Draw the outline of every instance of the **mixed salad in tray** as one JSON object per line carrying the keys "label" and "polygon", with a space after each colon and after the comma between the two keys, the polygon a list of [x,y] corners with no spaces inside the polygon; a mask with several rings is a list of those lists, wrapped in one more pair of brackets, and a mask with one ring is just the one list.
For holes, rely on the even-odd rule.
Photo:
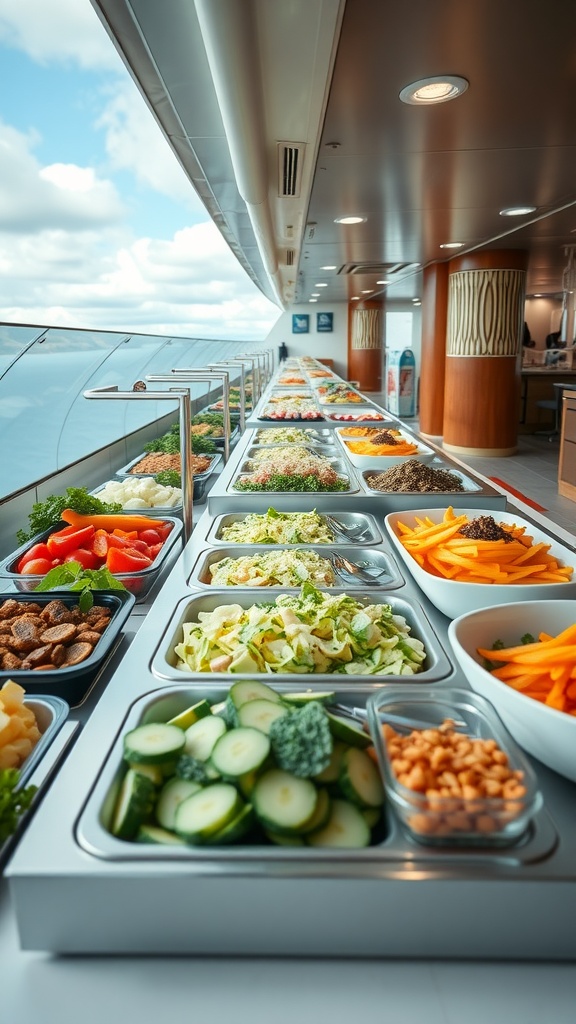
{"label": "mixed salad in tray", "polygon": [[289,550],[274,550],[236,557],[225,557],[209,565],[210,583],[214,586],[275,586],[298,587],[307,581],[323,586],[334,586],[336,582],[336,575],[329,560],[310,550],[305,549]]}
{"label": "mixed salad in tray", "polygon": [[421,641],[410,635],[410,627],[403,616],[394,615],[391,606],[386,604],[364,604],[348,595],[322,592],[306,582],[298,595],[281,594],[273,600],[245,608],[238,604],[222,605],[209,612],[198,612],[198,622],[183,623],[183,638],[175,647],[178,668],[196,672],[264,673],[339,673],[353,675],[413,675],[421,671],[427,653]]}
{"label": "mixed salad in tray", "polygon": [[263,544],[297,544],[304,543],[315,544],[334,543],[335,537],[322,516],[314,510],[310,512],[282,512],[270,507],[265,514],[250,513],[241,520],[222,526],[219,539],[240,543]]}

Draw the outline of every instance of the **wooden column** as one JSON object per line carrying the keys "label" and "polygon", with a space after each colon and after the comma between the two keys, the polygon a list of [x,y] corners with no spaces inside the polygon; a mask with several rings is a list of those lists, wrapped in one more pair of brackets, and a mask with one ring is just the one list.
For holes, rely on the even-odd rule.
{"label": "wooden column", "polygon": [[419,394],[419,427],[421,432],[429,436],[441,436],[443,431],[446,352],[447,314],[448,298],[448,263],[432,265],[424,269],[423,277],[421,353],[420,387]]}
{"label": "wooden column", "polygon": [[517,442],[521,364],[520,357],[524,312],[527,254],[520,250],[495,250],[470,254],[451,260],[449,264],[447,344],[443,433],[445,448],[461,455],[507,456],[516,452]]}
{"label": "wooden column", "polygon": [[378,392],[382,390],[382,374],[384,323],[383,302],[367,301],[360,303],[349,304],[348,329],[348,379],[358,381],[360,390]]}

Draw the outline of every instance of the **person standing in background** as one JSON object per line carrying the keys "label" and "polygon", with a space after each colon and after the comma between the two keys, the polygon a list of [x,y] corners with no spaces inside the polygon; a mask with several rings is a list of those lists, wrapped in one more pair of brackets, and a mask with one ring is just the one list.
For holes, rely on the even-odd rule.
{"label": "person standing in background", "polygon": [[279,347],[279,362],[285,361],[288,355],[288,349],[286,343],[282,342]]}

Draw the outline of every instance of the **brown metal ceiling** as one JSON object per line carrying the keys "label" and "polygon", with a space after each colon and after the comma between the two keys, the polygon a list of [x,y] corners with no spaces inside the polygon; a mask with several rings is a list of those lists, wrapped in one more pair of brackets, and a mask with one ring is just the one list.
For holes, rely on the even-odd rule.
{"label": "brown metal ceiling", "polygon": [[[386,289],[375,285],[382,272],[348,273],[352,264],[427,264],[451,257],[440,245],[454,240],[465,243],[459,254],[475,248],[521,248],[529,250],[528,292],[559,293],[567,243],[576,245],[576,1],[568,0],[347,0],[310,202],[295,300],[307,302],[318,281],[329,283],[321,298],[344,301],[368,288],[397,297],[417,297],[421,287],[421,273],[410,270],[396,273],[397,284]],[[457,100],[424,108],[402,104],[398,92],[411,81],[442,73],[464,76],[470,88]],[[520,203],[537,206],[536,214],[516,219],[500,217],[499,209]],[[360,213],[367,222],[347,227],[333,223],[335,216]],[[324,264],[336,264],[337,272],[320,271]]]}

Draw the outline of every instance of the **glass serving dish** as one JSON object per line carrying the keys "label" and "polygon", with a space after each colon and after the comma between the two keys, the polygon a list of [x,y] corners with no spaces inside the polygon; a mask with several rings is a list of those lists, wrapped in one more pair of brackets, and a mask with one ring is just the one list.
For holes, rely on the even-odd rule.
{"label": "glass serving dish", "polygon": [[[419,843],[435,845],[500,846],[515,843],[525,835],[534,816],[543,803],[534,772],[490,703],[477,694],[458,688],[431,688],[417,684],[409,687],[390,686],[376,692],[367,701],[368,722],[388,799],[409,836]],[[455,756],[443,754],[438,731],[444,730],[447,720],[453,723]],[[504,756],[493,761],[484,741],[494,741]],[[419,745],[421,741],[431,743],[430,763],[435,782],[429,776],[428,761]],[[382,728],[389,725],[401,739],[396,748],[394,736],[386,740]],[[504,775],[508,770],[515,774],[507,787]],[[485,795],[485,786],[496,795]],[[412,779],[419,790],[406,783]],[[419,765],[424,775],[424,782],[417,769]],[[402,742],[407,736],[411,738],[411,744]],[[489,778],[490,782],[483,783],[480,778]]]}

